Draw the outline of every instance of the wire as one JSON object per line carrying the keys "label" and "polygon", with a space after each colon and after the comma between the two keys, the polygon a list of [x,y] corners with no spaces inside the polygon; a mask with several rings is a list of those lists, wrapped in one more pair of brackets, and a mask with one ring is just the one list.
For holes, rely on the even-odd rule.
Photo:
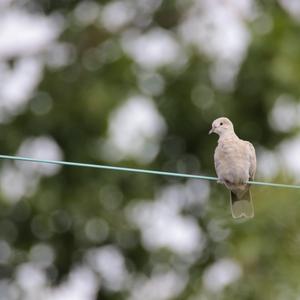
{"label": "wire", "polygon": [[[26,157],[5,155],[0,155],[0,159],[7,160],[22,161],[36,163],[51,164],[76,167],[89,168],[101,169],[117,171],[136,173],[149,174],[155,175],[176,177],[197,179],[202,180],[218,181],[218,178],[209,176],[188,174],[184,173],[179,173],[162,171],[154,170],[143,169],[122,167],[113,166],[96,164],[84,163],[54,160],[38,159]],[[300,189],[300,185],[295,185],[276,183],[265,182],[253,181],[246,182],[253,185],[264,186],[268,186],[282,188]]]}

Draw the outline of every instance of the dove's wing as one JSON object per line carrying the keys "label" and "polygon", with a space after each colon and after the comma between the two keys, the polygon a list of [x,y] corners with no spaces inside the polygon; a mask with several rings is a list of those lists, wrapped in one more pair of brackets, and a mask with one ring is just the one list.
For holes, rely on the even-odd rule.
{"label": "dove's wing", "polygon": [[[231,210],[233,218],[237,218],[244,217],[250,218],[254,216],[254,211],[251,194],[250,189],[250,185],[244,185],[245,189],[246,190],[236,193],[235,194],[232,190],[230,194],[231,204]],[[255,150],[253,146],[250,142],[246,141],[242,141],[244,152],[246,154],[244,162],[244,166],[248,168],[247,172],[250,180],[254,179],[256,168],[256,157]]]}
{"label": "dove's wing", "polygon": [[254,146],[249,142],[247,142],[249,146],[250,161],[249,178],[250,180],[254,180],[255,172],[256,174],[256,155]]}

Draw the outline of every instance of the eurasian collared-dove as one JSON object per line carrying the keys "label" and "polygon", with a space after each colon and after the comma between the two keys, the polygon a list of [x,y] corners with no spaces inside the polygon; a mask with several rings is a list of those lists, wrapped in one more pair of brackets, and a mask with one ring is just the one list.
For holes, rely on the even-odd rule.
{"label": "eurasian collared-dove", "polygon": [[215,150],[214,157],[215,167],[218,178],[218,182],[223,183],[230,190],[231,210],[233,218],[248,217],[254,217],[254,210],[250,190],[250,184],[247,184],[248,179],[253,181],[256,169],[256,156],[254,147],[250,142],[242,140],[235,134],[232,122],[228,118],[222,117],[215,120],[212,124],[212,128],[209,133],[215,133],[219,135],[218,145]]}

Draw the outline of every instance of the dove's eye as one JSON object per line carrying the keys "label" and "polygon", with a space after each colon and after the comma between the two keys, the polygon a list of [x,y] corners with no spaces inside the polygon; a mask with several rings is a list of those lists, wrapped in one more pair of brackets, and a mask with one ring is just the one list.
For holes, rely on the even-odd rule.
{"label": "dove's eye", "polygon": [[223,123],[223,122],[221,122],[220,124],[222,127]]}

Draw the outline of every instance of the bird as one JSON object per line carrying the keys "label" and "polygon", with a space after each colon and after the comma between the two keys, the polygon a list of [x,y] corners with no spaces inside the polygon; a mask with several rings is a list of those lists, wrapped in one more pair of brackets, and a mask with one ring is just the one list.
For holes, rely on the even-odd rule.
{"label": "bird", "polygon": [[254,146],[250,142],[240,139],[235,133],[233,124],[227,117],[220,117],[213,121],[211,129],[208,134],[215,133],[220,136],[219,137],[217,146],[214,153],[214,160],[215,168],[218,178],[218,182],[223,184],[230,190],[230,204],[232,216],[234,218],[250,218],[254,217],[254,210],[250,188],[250,184],[247,182],[254,180],[256,169],[256,155]]}

